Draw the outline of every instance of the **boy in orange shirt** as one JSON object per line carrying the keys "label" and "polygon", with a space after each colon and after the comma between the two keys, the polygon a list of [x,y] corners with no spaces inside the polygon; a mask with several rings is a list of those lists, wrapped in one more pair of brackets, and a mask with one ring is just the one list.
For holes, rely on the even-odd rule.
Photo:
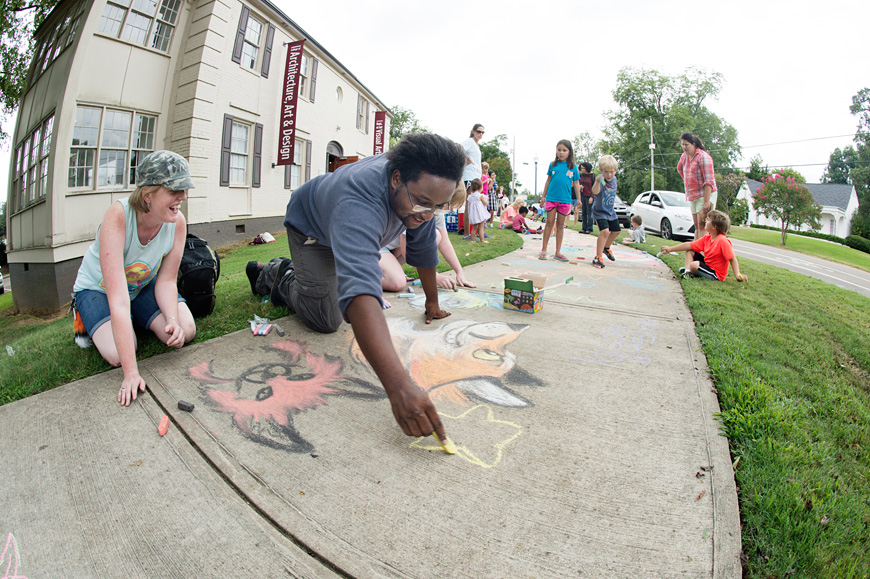
{"label": "boy in orange shirt", "polygon": [[748,277],[740,273],[739,265],[730,240],[725,236],[730,227],[730,220],[727,214],[717,210],[708,212],[705,223],[705,230],[708,235],[694,241],[684,243],[671,247],[662,247],[661,251],[665,253],[685,251],[685,267],[678,270],[683,278],[696,277],[717,281],[724,281],[727,277],[729,265],[733,268],[737,281],[748,281]]}

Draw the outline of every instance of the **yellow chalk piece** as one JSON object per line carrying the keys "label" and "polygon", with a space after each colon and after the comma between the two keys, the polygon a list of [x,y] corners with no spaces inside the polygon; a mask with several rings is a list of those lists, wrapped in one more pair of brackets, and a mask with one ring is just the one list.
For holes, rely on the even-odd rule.
{"label": "yellow chalk piece", "polygon": [[439,443],[445,452],[449,454],[456,454],[457,450],[453,442],[448,438],[450,437],[445,437],[445,440],[442,442],[439,438],[436,432],[433,432],[432,435]]}

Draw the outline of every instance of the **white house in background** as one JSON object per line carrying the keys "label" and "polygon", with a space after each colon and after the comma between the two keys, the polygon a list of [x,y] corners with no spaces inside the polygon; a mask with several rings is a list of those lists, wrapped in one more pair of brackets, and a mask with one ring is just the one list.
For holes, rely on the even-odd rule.
{"label": "white house in background", "polygon": [[[822,208],[820,233],[835,235],[841,237],[847,237],[850,233],[852,215],[858,211],[858,198],[854,186],[838,184],[817,184],[807,183],[806,186],[815,200]],[[777,227],[782,227],[780,222],[757,213],[754,209],[752,195],[756,190],[762,187],[763,183],[755,180],[746,180],[738,192],[737,198],[745,200],[749,207],[748,223],[753,224]],[[809,227],[805,226],[800,229],[810,231]]]}
{"label": "white house in background", "polygon": [[[269,0],[62,0],[36,33],[36,48],[14,130],[13,151],[7,198],[8,265],[15,282],[14,303],[19,311],[54,310],[68,302],[77,269],[108,206],[133,192],[136,165],[143,156],[156,149],[171,149],[188,158],[195,186],[183,208],[190,230],[217,247],[267,231],[281,231],[286,205],[293,190],[311,177],[333,170],[347,160],[374,154],[374,113],[386,110],[386,135],[391,116],[386,106],[343,65]],[[303,39],[293,165],[276,167],[279,140],[278,127],[287,49],[284,44]]]}

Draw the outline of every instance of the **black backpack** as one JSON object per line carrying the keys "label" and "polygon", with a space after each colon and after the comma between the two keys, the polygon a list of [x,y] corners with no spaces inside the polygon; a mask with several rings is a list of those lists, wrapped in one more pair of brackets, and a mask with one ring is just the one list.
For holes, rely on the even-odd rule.
{"label": "black backpack", "polygon": [[206,241],[192,234],[187,234],[184,251],[179,268],[177,281],[178,291],[185,299],[190,310],[194,317],[203,317],[209,315],[214,309],[216,300],[215,286],[220,275],[220,258],[208,245]]}

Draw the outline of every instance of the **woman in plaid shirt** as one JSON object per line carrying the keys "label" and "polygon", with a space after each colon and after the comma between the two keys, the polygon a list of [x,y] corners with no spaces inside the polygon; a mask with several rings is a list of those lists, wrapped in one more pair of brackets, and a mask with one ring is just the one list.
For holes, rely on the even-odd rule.
{"label": "woman in plaid shirt", "polygon": [[693,134],[686,132],[681,135],[681,146],[683,150],[677,169],[685,184],[686,199],[690,202],[695,231],[695,239],[700,239],[705,233],[704,225],[707,213],[716,207],[717,197],[717,190],[712,157],[706,152],[706,148],[700,138]]}

